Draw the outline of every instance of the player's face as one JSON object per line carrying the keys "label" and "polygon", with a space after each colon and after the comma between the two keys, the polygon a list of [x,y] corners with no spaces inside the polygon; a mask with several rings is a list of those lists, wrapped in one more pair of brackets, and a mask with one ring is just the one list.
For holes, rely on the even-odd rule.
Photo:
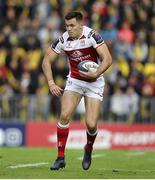
{"label": "player's face", "polygon": [[82,27],[82,22],[78,20],[75,19],[77,18],[73,18],[69,20],[65,20],[66,29],[70,37],[75,39],[79,38],[82,34],[82,29],[83,25]]}

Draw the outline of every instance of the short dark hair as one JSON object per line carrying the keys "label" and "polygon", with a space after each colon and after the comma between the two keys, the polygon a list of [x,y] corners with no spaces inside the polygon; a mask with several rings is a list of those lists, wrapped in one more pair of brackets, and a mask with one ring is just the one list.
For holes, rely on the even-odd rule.
{"label": "short dark hair", "polygon": [[65,19],[68,20],[73,19],[71,18],[76,18],[76,20],[82,20],[83,18],[83,16],[81,12],[76,11],[72,11],[73,12],[69,12],[67,15],[66,13]]}

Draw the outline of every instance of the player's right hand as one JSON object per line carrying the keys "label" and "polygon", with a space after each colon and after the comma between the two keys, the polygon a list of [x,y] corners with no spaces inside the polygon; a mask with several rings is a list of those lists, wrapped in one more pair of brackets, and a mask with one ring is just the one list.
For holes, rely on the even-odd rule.
{"label": "player's right hand", "polygon": [[49,86],[50,92],[53,94],[51,95],[57,96],[61,96],[63,91],[64,90],[55,84]]}

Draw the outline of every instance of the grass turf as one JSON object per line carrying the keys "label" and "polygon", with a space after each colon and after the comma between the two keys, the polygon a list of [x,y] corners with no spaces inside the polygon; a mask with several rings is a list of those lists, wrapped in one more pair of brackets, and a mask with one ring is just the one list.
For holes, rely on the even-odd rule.
{"label": "grass turf", "polygon": [[[94,150],[93,154],[94,156],[91,167],[88,171],[83,171],[81,164],[81,159],[83,155],[83,150],[66,150],[66,168],[58,171],[50,171],[49,168],[51,164],[56,158],[56,149],[42,148],[23,148],[25,147],[17,148],[10,148],[2,147],[0,150],[0,178],[3,179],[23,179],[21,178],[28,179],[26,178],[33,179],[155,179],[155,151],[138,151],[116,150]],[[29,163],[29,167],[10,168],[10,166],[22,165],[20,164],[28,165]],[[44,163],[39,166],[32,166],[36,163]]]}

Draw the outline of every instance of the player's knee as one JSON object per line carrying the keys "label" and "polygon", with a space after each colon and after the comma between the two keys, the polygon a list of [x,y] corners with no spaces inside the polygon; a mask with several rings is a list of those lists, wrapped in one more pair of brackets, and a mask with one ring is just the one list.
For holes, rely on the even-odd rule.
{"label": "player's knee", "polygon": [[88,131],[92,134],[96,132],[97,128],[96,123],[91,123],[87,124],[87,127]]}
{"label": "player's knee", "polygon": [[60,118],[61,121],[65,123],[69,123],[70,119],[71,118],[69,114],[65,112],[62,112]]}

